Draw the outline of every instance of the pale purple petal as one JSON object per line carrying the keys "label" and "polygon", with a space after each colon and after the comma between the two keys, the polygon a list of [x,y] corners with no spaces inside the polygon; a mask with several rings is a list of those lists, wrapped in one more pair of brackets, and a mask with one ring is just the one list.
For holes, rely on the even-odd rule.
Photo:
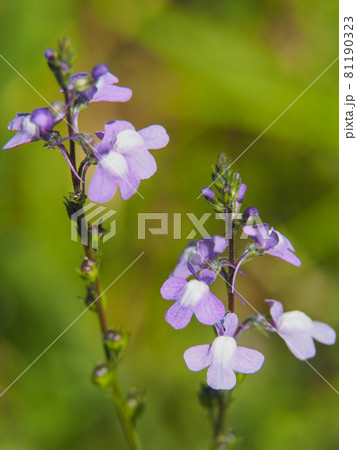
{"label": "pale purple petal", "polygon": [[259,352],[255,350],[243,347],[238,346],[232,360],[232,366],[235,371],[242,373],[252,373],[257,372],[261,368],[264,361],[264,355]]}
{"label": "pale purple petal", "polygon": [[105,134],[109,133],[110,134],[114,135],[116,137],[121,132],[127,130],[134,130],[135,132],[135,128],[130,122],[122,120],[114,120],[116,121],[111,121],[106,123],[105,126]]}
{"label": "pale purple petal", "polygon": [[164,299],[171,300],[176,300],[180,298],[181,298],[182,292],[183,287],[187,284],[187,280],[185,278],[181,278],[176,276],[173,276],[166,280],[161,289],[161,294]]}
{"label": "pale purple petal", "polygon": [[110,102],[124,102],[128,101],[132,97],[132,93],[131,89],[125,87],[113,86],[104,86],[95,93],[91,101],[94,102],[101,102],[105,101]]}
{"label": "pale purple petal", "polygon": [[128,199],[137,192],[137,190],[140,184],[140,179],[137,179],[132,173],[128,173],[125,177],[121,178],[118,178],[117,181],[123,201]]}
{"label": "pale purple petal", "polygon": [[181,329],[188,325],[190,321],[193,314],[192,306],[183,306],[178,299],[166,312],[165,317],[166,321],[175,329]]}
{"label": "pale purple petal", "polygon": [[270,314],[274,322],[275,327],[279,327],[280,323],[281,316],[283,315],[284,311],[282,303],[274,300],[265,300],[268,304],[270,307]]}
{"label": "pale purple petal", "polygon": [[39,140],[39,137],[34,136],[26,133],[24,132],[18,132],[3,146],[3,150],[14,148],[27,143],[33,142]]}
{"label": "pale purple petal", "polygon": [[271,255],[279,258],[286,262],[287,262],[295,266],[300,267],[301,266],[301,262],[299,258],[293,253],[285,247],[279,244],[273,248],[269,249],[267,253]]}
{"label": "pale purple petal", "polygon": [[187,261],[190,261],[194,268],[194,269],[198,271],[200,267],[197,265],[196,256],[196,241],[190,241],[189,243],[179,256],[178,260],[177,265],[172,273],[172,275],[181,277],[186,278],[190,276],[191,272],[187,265]]}
{"label": "pale purple petal", "polygon": [[285,236],[278,232],[274,231],[277,235],[279,239],[278,243],[274,247],[269,249],[268,252],[271,255],[279,258],[289,263],[298,267],[301,266],[301,262],[297,256],[293,253],[294,249],[289,240]]}
{"label": "pale purple petal", "polygon": [[114,177],[99,165],[98,165],[93,176],[89,185],[88,192],[88,196],[90,200],[99,203],[104,203],[110,200],[114,196],[116,189],[116,182]]}
{"label": "pale purple petal", "polygon": [[333,328],[326,324],[321,322],[315,321],[313,321],[312,337],[316,340],[324,344],[328,345],[332,345],[335,343],[336,339],[336,333]]}
{"label": "pale purple petal", "polygon": [[236,384],[236,376],[233,369],[229,367],[224,367],[219,364],[212,364],[207,372],[207,383],[212,389],[221,390],[229,390],[233,388]]}
{"label": "pale purple petal", "polygon": [[181,260],[177,265],[172,273],[173,276],[177,276],[179,277],[186,278],[190,276],[191,275],[191,271],[189,269],[187,264],[187,260]]}
{"label": "pale purple petal", "polygon": [[96,102],[104,101],[113,102],[124,102],[129,100],[132,95],[132,91],[128,88],[124,87],[112,86],[120,80],[112,74],[108,72],[104,75],[98,78],[96,85],[97,89],[91,101]]}
{"label": "pale purple petal", "polygon": [[207,269],[203,269],[200,273],[198,277],[199,280],[205,282],[208,286],[212,284],[216,279],[216,275],[214,271]]}
{"label": "pale purple petal", "polygon": [[288,331],[280,331],[279,334],[283,338],[287,345],[290,350],[298,359],[303,360],[314,357],[316,353],[316,351],[313,339],[308,333],[300,331]]}
{"label": "pale purple petal", "polygon": [[260,245],[264,247],[266,242],[269,240],[269,235],[268,231],[269,229],[269,225],[265,223],[261,223],[257,225],[247,225],[242,228],[243,232]]}
{"label": "pale purple petal", "polygon": [[130,170],[137,178],[141,179],[145,179],[149,178],[156,172],[157,168],[156,162],[154,158],[150,153],[150,152],[144,149],[135,149],[125,154],[126,160],[129,166]]}
{"label": "pale purple petal", "polygon": [[220,236],[215,236],[212,238],[203,238],[197,242],[197,253],[199,257],[201,265],[209,261],[214,259],[224,251],[228,244],[228,241],[224,238]]}
{"label": "pale purple petal", "polygon": [[225,308],[223,304],[215,295],[208,291],[208,293],[202,298],[200,302],[195,305],[193,309],[197,319],[202,323],[206,325],[213,325],[217,322],[224,316],[225,312]]}
{"label": "pale purple petal", "polygon": [[237,329],[238,325],[238,318],[236,314],[232,313],[227,313],[223,320],[224,335],[227,336],[233,337]]}
{"label": "pale purple petal", "polygon": [[166,132],[165,128],[159,125],[152,125],[139,131],[138,132],[143,138],[148,149],[159,149],[165,147],[169,141],[169,137]]}
{"label": "pale purple petal", "polygon": [[8,129],[11,131],[17,131],[21,129],[22,124],[23,120],[27,117],[31,117],[29,113],[17,113],[15,119],[12,120],[8,125]]}
{"label": "pale purple petal", "polygon": [[239,188],[237,199],[238,203],[242,203],[244,199],[245,194],[247,189],[247,185],[243,183],[242,182]]}
{"label": "pale purple petal", "polygon": [[212,358],[209,351],[211,346],[207,344],[203,344],[205,345],[200,345],[192,347],[186,350],[184,354],[184,359],[189,370],[194,371],[199,371],[209,366],[211,362]]}

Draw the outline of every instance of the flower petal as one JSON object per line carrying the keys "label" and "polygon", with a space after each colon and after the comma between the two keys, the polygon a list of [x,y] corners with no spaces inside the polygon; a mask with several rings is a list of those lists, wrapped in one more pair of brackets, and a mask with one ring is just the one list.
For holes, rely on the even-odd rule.
{"label": "flower petal", "polygon": [[143,129],[138,132],[143,138],[148,149],[159,149],[165,147],[169,141],[169,137],[166,132],[165,128],[159,125],[152,125]]}
{"label": "flower petal", "polygon": [[184,359],[189,370],[194,371],[199,371],[209,366],[211,362],[211,356],[209,351],[211,346],[208,344],[203,344],[205,345],[200,345],[192,347],[186,350],[184,354]]}
{"label": "flower petal", "polygon": [[198,263],[201,265],[205,264],[209,261],[214,259],[220,254],[224,251],[228,244],[228,241],[224,238],[220,236],[215,236],[212,238],[206,238],[200,239],[197,243],[197,255]]}
{"label": "flower petal", "polygon": [[324,344],[328,345],[332,345],[335,343],[336,339],[336,333],[334,329],[328,325],[324,323],[316,321],[313,321],[313,324],[312,337],[316,340]]}
{"label": "flower petal", "polygon": [[166,321],[175,329],[181,329],[188,325],[190,321],[193,314],[192,307],[188,306],[183,306],[178,299],[166,312],[165,317]]}
{"label": "flower petal", "polygon": [[132,92],[129,88],[117,86],[113,86],[113,84],[118,83],[119,79],[109,72],[104,75],[100,76],[96,84],[97,90],[91,100],[93,102],[107,101],[110,102],[124,102],[129,100],[132,96]]}
{"label": "flower petal", "polygon": [[200,273],[198,278],[209,286],[210,285],[216,280],[216,275],[214,271],[207,269],[203,269]]}
{"label": "flower petal", "polygon": [[128,199],[137,192],[137,190],[140,184],[140,179],[137,179],[133,174],[129,173],[128,175],[123,178],[121,178],[117,180],[121,195],[123,200],[127,200]]}
{"label": "flower petal", "polygon": [[236,376],[233,369],[228,367],[223,367],[218,364],[212,364],[207,372],[207,383],[212,389],[221,390],[229,390],[233,388],[236,384]]}
{"label": "flower petal", "polygon": [[183,287],[187,284],[187,280],[184,278],[179,277],[175,276],[172,276],[172,277],[166,280],[163,285],[160,291],[163,298],[169,300],[176,300],[180,298],[181,298],[182,291]]}
{"label": "flower petal", "polygon": [[223,320],[224,334],[226,336],[228,336],[233,337],[237,329],[238,325],[238,318],[236,314],[232,313],[227,313]]}
{"label": "flower petal", "polygon": [[259,352],[255,350],[243,347],[238,346],[232,360],[232,366],[235,371],[242,373],[252,373],[257,372],[261,368],[264,361],[264,355]]}
{"label": "flower petal", "polygon": [[89,185],[88,192],[88,196],[90,200],[99,203],[104,203],[110,200],[114,196],[116,189],[116,183],[114,178],[106,171],[99,165],[98,165]]}
{"label": "flower petal", "polygon": [[303,360],[314,357],[316,353],[316,351],[313,339],[308,333],[299,331],[295,332],[291,331],[290,332],[282,331],[278,333],[284,340],[289,349],[298,359]]}
{"label": "flower petal", "polygon": [[91,101],[94,102],[100,102],[104,101],[111,102],[125,102],[129,100],[132,96],[132,92],[129,88],[110,85],[111,86],[105,86],[97,90],[93,97]]}
{"label": "flower petal", "polygon": [[283,315],[284,311],[282,303],[274,300],[265,300],[268,304],[270,307],[270,314],[274,322],[275,327],[278,328],[280,324],[280,320],[282,315]]}
{"label": "flower petal", "polygon": [[202,298],[200,302],[196,304],[193,308],[195,314],[197,319],[202,323],[206,325],[213,325],[217,322],[224,316],[225,312],[225,308],[223,304],[215,295],[208,291],[206,295]]}
{"label": "flower petal", "polygon": [[10,149],[17,147],[21,145],[39,140],[41,138],[22,132],[18,132],[3,146],[3,150]]}
{"label": "flower petal", "polygon": [[157,168],[156,162],[154,158],[148,150],[142,149],[134,149],[125,155],[126,159],[131,171],[137,178],[141,179],[145,179],[149,178],[156,172]]}

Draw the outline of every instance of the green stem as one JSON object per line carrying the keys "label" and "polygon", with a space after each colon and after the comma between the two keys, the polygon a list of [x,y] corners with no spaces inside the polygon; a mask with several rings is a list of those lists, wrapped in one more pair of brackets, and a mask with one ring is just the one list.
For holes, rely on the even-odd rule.
{"label": "green stem", "polygon": [[[117,371],[112,367],[115,365],[110,351],[104,343],[103,346],[107,363],[113,370],[113,376],[112,387],[113,397],[112,399],[123,430],[130,449],[133,450],[140,450],[143,449],[133,422],[128,415],[125,400],[121,392],[118,375]],[[99,277],[96,277],[94,284],[94,290],[96,297],[96,310],[98,317],[101,331],[102,333],[102,338],[108,330],[107,320],[101,296]],[[70,150],[69,157],[75,169],[76,168],[75,145],[74,141],[70,138]],[[85,254],[87,258],[97,265],[98,263],[89,245],[84,245]],[[73,121],[69,107],[66,114],[67,118],[69,135],[71,135],[73,131]],[[72,182],[74,191],[77,192],[80,188],[79,180],[72,174]],[[67,104],[68,102],[68,90],[64,91]]]}
{"label": "green stem", "polygon": [[[235,265],[234,256],[234,236],[233,231],[232,210],[228,209],[228,220],[230,221],[230,225],[228,229],[229,235],[230,233],[229,242],[229,262],[231,265]],[[234,313],[234,293],[232,287],[233,280],[234,274],[235,269],[233,267],[229,266],[229,283],[228,288],[229,286],[228,303],[228,308],[231,313]]]}
{"label": "green stem", "polygon": [[113,385],[112,383],[113,391],[113,401],[123,430],[128,443],[131,450],[141,450],[142,446],[137,432],[131,419],[127,416],[126,405],[120,388],[118,376],[116,375],[113,380]]}

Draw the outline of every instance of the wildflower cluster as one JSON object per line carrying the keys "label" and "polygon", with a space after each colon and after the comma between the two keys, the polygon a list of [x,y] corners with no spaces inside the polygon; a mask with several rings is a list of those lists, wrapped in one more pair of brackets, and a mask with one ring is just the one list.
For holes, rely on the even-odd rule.
{"label": "wildflower cluster", "polygon": [[[166,312],[166,321],[177,330],[188,326],[193,314],[203,325],[214,325],[215,337],[212,343],[194,346],[185,351],[184,359],[188,368],[192,371],[199,371],[208,367],[207,376],[207,383],[213,390],[232,390],[236,384],[236,373],[247,374],[257,372],[262,366],[265,357],[258,351],[237,345],[237,340],[241,334],[253,329],[278,333],[296,357],[303,360],[313,357],[315,353],[314,339],[329,346],[335,342],[335,332],[331,327],[323,323],[311,320],[307,315],[299,311],[284,312],[282,303],[274,300],[266,300],[270,310],[270,315],[256,314],[239,324],[235,311],[235,296],[246,305],[246,301],[238,292],[235,287],[237,277],[243,265],[259,256],[267,254],[299,267],[301,263],[287,237],[261,221],[258,209],[254,207],[247,207],[242,214],[241,209],[247,188],[240,175],[230,168],[228,159],[221,153],[213,170],[213,188],[202,188],[202,195],[211,207],[226,220],[226,236],[215,236],[189,243],[180,256],[176,267],[160,289],[163,299],[174,300],[174,304]],[[222,278],[226,283],[228,291],[228,310],[224,305],[211,291],[211,286],[218,278]],[[235,257],[235,238],[240,228],[251,239],[239,256]],[[221,255],[228,248],[228,256]]]}
{"label": "wildflower cluster", "polygon": [[[31,113],[19,113],[8,125],[9,130],[17,133],[4,145],[3,150],[11,149],[24,144],[41,140],[46,148],[59,150],[71,170],[73,190],[64,201],[70,219],[76,221],[77,229],[86,253],[78,272],[86,284],[85,305],[98,315],[105,360],[97,364],[92,374],[92,378],[96,385],[108,392],[116,408],[130,448],[139,449],[141,445],[134,426],[136,419],[143,408],[143,395],[132,388],[125,397],[120,390],[117,368],[128,341],[128,336],[121,327],[108,327],[107,319],[99,279],[99,267],[102,244],[107,232],[100,223],[89,223],[85,215],[85,203],[88,196],[91,201],[102,203],[109,201],[119,187],[122,199],[127,200],[137,191],[141,180],[149,178],[157,171],[156,161],[148,150],[163,148],[168,144],[169,138],[164,128],[159,125],[151,125],[139,131],[130,123],[124,120],[116,120],[106,123],[103,131],[98,131],[94,136],[79,130],[79,113],[95,102],[126,102],[131,98],[132,92],[129,88],[118,86],[118,80],[103,63],[94,67],[91,72],[73,73],[75,53],[69,39],[64,39],[59,44],[58,50],[49,49],[45,53],[46,60],[59,85],[63,101],[56,100],[47,106],[38,108]],[[92,164],[96,169],[86,192],[86,174]],[[66,122],[65,135],[61,134],[59,125]],[[99,245],[92,248],[88,243],[89,237]],[[82,159],[78,166],[76,161],[80,156]]]}
{"label": "wildflower cluster", "polygon": [[[89,200],[100,203],[108,202],[114,195],[118,186],[122,197],[125,201],[136,192],[141,180],[149,178],[156,172],[157,168],[155,160],[148,150],[162,148],[167,145],[169,138],[164,128],[159,125],[151,125],[139,131],[129,122],[122,120],[116,120],[106,123],[103,131],[98,131],[95,136],[79,131],[79,113],[95,102],[127,102],[133,96],[130,88],[118,86],[119,79],[112,74],[104,63],[94,67],[91,72],[72,73],[75,56],[73,48],[68,40],[65,39],[59,43],[59,50],[48,49],[45,53],[48,65],[58,82],[65,101],[54,101],[47,107],[36,108],[32,113],[19,113],[8,125],[9,131],[18,131],[2,149],[11,149],[27,143],[42,140],[46,147],[60,150],[73,174],[75,194],[81,192],[84,196],[86,174],[89,166],[96,165],[96,170],[88,189]],[[77,170],[75,148],[76,142],[81,148],[84,156]],[[54,128],[62,122],[67,122],[68,136],[62,137],[59,131]],[[69,151],[65,145],[66,141],[71,142]]]}

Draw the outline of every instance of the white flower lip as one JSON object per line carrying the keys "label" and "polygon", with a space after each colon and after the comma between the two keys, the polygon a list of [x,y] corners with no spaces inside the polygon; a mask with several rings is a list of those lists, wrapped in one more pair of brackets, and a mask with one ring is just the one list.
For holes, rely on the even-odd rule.
{"label": "white flower lip", "polygon": [[129,129],[118,133],[115,144],[115,151],[119,153],[125,152],[136,149],[141,147],[145,147],[145,142],[143,138],[135,130]]}
{"label": "white flower lip", "polygon": [[200,302],[203,296],[206,295],[210,288],[203,282],[196,280],[191,280],[185,285],[183,294],[180,302],[182,306],[188,306],[193,307]]}
{"label": "white flower lip", "polygon": [[218,365],[222,367],[228,367],[236,351],[237,345],[235,340],[233,337],[225,336],[218,336],[214,341],[212,345],[211,351],[213,356],[213,363]]}
{"label": "white flower lip", "polygon": [[279,326],[279,331],[299,331],[312,332],[313,326],[313,321],[304,313],[300,311],[290,311],[282,314]]}
{"label": "white flower lip", "polygon": [[109,172],[113,175],[123,178],[129,173],[129,168],[124,156],[118,153],[112,151],[107,154],[101,156],[99,163],[105,170]]}

